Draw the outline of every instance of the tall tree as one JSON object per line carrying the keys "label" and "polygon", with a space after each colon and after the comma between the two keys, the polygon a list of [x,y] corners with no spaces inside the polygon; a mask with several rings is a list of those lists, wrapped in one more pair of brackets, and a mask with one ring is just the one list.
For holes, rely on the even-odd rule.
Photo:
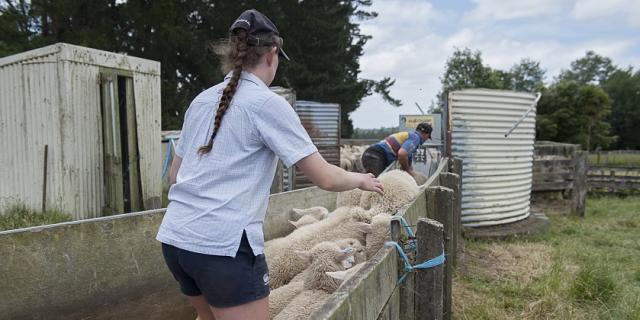
{"label": "tall tree", "polygon": [[640,71],[633,72],[632,68],[625,70],[618,70],[611,74],[607,80],[602,86],[612,100],[612,107],[611,120],[612,132],[619,137],[615,146],[618,149],[640,149],[640,135],[637,128],[640,123]]}
{"label": "tall tree", "polygon": [[475,51],[465,48],[464,50],[456,49],[453,54],[447,61],[444,74],[441,78],[442,89],[438,95],[440,107],[444,106],[445,102],[450,91],[470,88],[478,88],[501,89],[506,85],[505,80],[509,77],[503,73],[494,73],[490,67],[484,65],[482,59],[480,51]]}
{"label": "tall tree", "polygon": [[540,66],[540,62],[529,59],[522,59],[519,63],[512,66],[508,73],[510,77],[510,89],[517,91],[533,92],[540,91],[544,86],[545,71]]}
{"label": "tall tree", "polygon": [[401,105],[389,95],[389,89],[395,82],[389,78],[377,79],[361,79],[359,61],[364,45],[371,37],[361,33],[358,23],[363,19],[375,18],[376,13],[368,11],[372,0],[325,0],[309,1],[287,0],[250,0],[238,2],[219,0],[129,0],[125,1],[109,0],[5,0],[8,4],[0,7],[0,31],[6,31],[0,41],[0,54],[5,55],[61,41],[105,50],[121,52],[161,62],[163,129],[178,129],[182,121],[182,114],[193,97],[206,88],[222,80],[219,61],[211,52],[210,45],[226,36],[230,25],[243,10],[255,8],[263,12],[277,24],[285,40],[285,48],[294,61],[282,63],[274,84],[294,88],[299,99],[339,103],[342,108],[342,136],[350,136],[352,129],[349,113],[358,107],[362,98],[375,93],[379,94],[392,105]]}
{"label": "tall tree", "polygon": [[600,84],[605,82],[616,69],[610,58],[598,55],[593,51],[587,51],[584,57],[578,59],[572,62],[569,70],[562,71],[559,77],[559,80],[567,80],[576,81],[582,84]]}
{"label": "tall tree", "polygon": [[607,148],[616,139],[609,133],[610,127],[607,118],[611,109],[609,98],[604,90],[597,86],[589,84],[583,85],[575,81],[564,80],[556,83],[543,92],[542,98],[537,107],[537,139],[581,144],[586,150],[592,150],[597,147]]}

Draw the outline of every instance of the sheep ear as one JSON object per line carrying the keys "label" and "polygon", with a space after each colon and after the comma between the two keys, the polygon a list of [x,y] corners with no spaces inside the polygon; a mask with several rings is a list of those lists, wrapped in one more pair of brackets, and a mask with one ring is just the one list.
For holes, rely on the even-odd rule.
{"label": "sheep ear", "polygon": [[292,212],[291,214],[292,220],[299,220],[303,215],[303,209],[292,208]]}
{"label": "sheep ear", "polygon": [[362,232],[366,234],[367,234],[371,233],[373,229],[371,224],[361,222],[356,224],[356,228]]}
{"label": "sheep ear", "polygon": [[288,221],[294,228],[298,229],[299,227],[297,221],[288,220]]}
{"label": "sheep ear", "polygon": [[343,281],[346,279],[347,275],[347,271],[336,271],[332,272],[326,272],[327,275],[337,280]]}
{"label": "sheep ear", "polygon": [[312,257],[310,253],[306,251],[298,250],[294,250],[294,253],[307,262],[311,263],[311,257]]}

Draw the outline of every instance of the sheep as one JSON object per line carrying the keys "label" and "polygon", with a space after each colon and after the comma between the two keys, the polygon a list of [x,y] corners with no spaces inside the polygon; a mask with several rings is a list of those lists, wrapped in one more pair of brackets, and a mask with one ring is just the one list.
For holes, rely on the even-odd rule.
{"label": "sheep", "polygon": [[390,239],[390,223],[393,216],[383,213],[373,216],[370,224],[363,224],[359,225],[360,230],[366,234],[366,243],[365,250],[367,259],[371,258],[383,247],[384,243]]}
{"label": "sheep", "polygon": [[336,207],[351,207],[360,205],[360,201],[363,191],[359,189],[354,189],[347,191],[339,192],[336,198]]}
{"label": "sheep", "polygon": [[327,275],[342,282],[343,283],[357,273],[364,265],[364,263],[359,263],[348,269],[341,271],[326,272]]}
{"label": "sheep", "polygon": [[[303,290],[304,279],[311,270],[308,268],[294,277],[289,283],[271,291],[269,301],[270,314],[273,316],[278,313],[297,295]],[[366,261],[366,255],[365,248],[357,239],[348,238],[334,241],[342,251],[352,250],[352,254],[346,259],[340,262],[344,268],[349,270],[357,266],[359,267],[362,263]],[[332,278],[341,279],[340,274],[338,275],[330,275]],[[352,265],[351,258],[353,258],[353,262],[356,265]]]}
{"label": "sheep", "polygon": [[314,217],[310,215],[302,216],[302,217],[296,221],[288,220],[291,225],[292,225],[297,229],[303,226],[311,224],[316,222],[319,221],[319,220]]}
{"label": "sheep", "polygon": [[319,206],[315,206],[317,207],[312,207],[304,209],[298,209],[294,208],[292,209],[292,213],[291,215],[294,220],[298,220],[306,216],[310,216],[318,220],[320,220],[324,219],[328,216],[329,212],[326,208]]}
{"label": "sheep", "polygon": [[344,271],[345,269],[340,263],[352,254],[351,250],[342,250],[335,242],[321,242],[313,247],[309,252],[305,251],[295,251],[300,257],[309,261],[310,265],[303,281],[303,290],[285,307],[273,318],[274,320],[283,319],[301,319],[308,318],[310,314],[322,304],[340,285],[341,281],[327,274],[327,272]]}
{"label": "sheep", "polygon": [[351,219],[351,215],[350,208],[338,208],[325,219],[312,224],[303,226],[286,236],[282,238],[272,240],[265,243],[265,254],[270,272],[270,285],[273,290],[287,283],[296,275],[304,270],[309,264],[292,251],[297,250],[309,250],[315,245],[323,241],[336,239],[353,238],[363,243],[365,239],[365,234],[357,227],[362,223]]}
{"label": "sheep", "polygon": [[413,177],[406,172],[399,170],[391,170],[380,175],[379,179],[383,185],[384,189],[384,195],[380,195],[374,192],[363,192],[361,198],[360,207],[367,209],[374,209],[379,212],[394,214],[399,209],[411,201],[419,193],[419,189]]}

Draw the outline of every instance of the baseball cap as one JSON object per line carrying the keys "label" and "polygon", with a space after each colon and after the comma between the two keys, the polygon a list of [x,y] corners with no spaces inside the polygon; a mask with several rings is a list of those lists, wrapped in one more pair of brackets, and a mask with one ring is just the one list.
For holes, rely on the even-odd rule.
{"label": "baseball cap", "polygon": [[[288,61],[291,59],[288,56],[284,51],[282,47],[282,39],[279,34],[279,32],[275,25],[270,19],[260,12],[254,9],[250,9],[243,12],[233,23],[230,28],[230,32],[239,29],[247,30],[248,38],[248,45],[253,46],[274,46],[278,47],[279,55]],[[279,40],[274,42],[273,35],[277,36]]]}
{"label": "baseball cap", "polygon": [[428,123],[424,122],[417,124],[416,130],[425,133],[432,133],[433,129],[431,125]]}

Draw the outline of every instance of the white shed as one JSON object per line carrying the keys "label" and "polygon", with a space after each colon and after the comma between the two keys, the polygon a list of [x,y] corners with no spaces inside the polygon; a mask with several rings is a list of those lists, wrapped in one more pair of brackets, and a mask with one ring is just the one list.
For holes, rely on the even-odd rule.
{"label": "white shed", "polygon": [[[44,200],[47,208],[56,208],[81,219],[116,213],[129,212],[160,207],[161,194],[161,152],[160,131],[161,127],[160,62],[62,43],[0,58],[0,164],[0,205],[17,200],[35,209],[41,209]],[[48,155],[45,163],[45,147]]]}

